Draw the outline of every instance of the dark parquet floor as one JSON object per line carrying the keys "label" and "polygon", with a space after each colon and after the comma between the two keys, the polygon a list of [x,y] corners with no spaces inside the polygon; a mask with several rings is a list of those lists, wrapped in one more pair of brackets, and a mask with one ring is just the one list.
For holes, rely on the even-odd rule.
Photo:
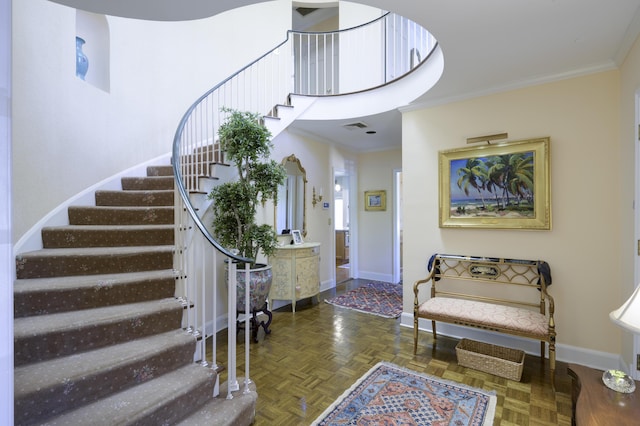
{"label": "dark parquet floor", "polygon": [[[260,328],[258,343],[251,343],[250,376],[255,383],[259,394],[255,422],[256,426],[279,425],[309,425],[349,387],[379,361],[385,361],[418,371],[484,389],[496,391],[498,399],[494,425],[571,425],[571,382],[564,362],[558,362],[556,373],[556,393],[552,391],[549,384],[548,361],[543,364],[539,357],[527,354],[521,381],[517,382],[459,366],[456,360],[455,348],[457,340],[439,336],[436,345],[430,333],[421,331],[417,356],[413,354],[413,329],[400,326],[400,319],[388,319],[349,310],[324,303],[325,299],[363,284],[365,280],[350,280],[314,298],[298,303],[294,315],[289,306],[273,312],[272,333],[266,336]],[[217,335],[218,362],[226,366],[227,334],[224,330]],[[244,371],[244,334],[238,334],[238,371]],[[226,381],[226,372],[223,372],[221,381]]]}

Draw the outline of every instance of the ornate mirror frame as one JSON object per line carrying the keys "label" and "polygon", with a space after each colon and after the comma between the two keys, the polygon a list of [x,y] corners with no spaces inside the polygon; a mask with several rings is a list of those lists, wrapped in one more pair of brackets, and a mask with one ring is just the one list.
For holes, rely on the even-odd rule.
{"label": "ornate mirror frame", "polygon": [[[306,171],[294,153],[283,159],[281,163],[287,171],[287,177],[286,184],[280,187],[278,195],[278,203],[274,207],[274,227],[279,235],[283,229],[299,229],[304,237],[307,235],[306,215],[306,188],[307,184]],[[301,222],[299,216],[296,221],[291,216],[298,214],[302,216]],[[301,229],[295,227],[299,223],[303,223]],[[281,219],[284,214],[286,219]]]}

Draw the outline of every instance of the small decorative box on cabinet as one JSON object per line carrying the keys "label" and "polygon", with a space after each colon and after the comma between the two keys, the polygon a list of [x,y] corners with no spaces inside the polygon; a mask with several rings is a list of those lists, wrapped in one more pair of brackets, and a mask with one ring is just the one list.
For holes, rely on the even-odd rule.
{"label": "small decorative box on cabinet", "polygon": [[296,301],[317,295],[320,289],[319,272],[319,265],[320,243],[307,242],[297,245],[287,245],[277,248],[275,254],[269,259],[272,266],[273,275],[269,298],[277,300],[291,300],[293,313],[295,313]]}

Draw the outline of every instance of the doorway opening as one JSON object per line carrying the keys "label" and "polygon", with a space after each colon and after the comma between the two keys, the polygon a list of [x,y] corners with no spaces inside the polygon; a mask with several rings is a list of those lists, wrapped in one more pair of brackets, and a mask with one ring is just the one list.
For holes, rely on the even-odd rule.
{"label": "doorway opening", "polygon": [[403,279],[403,264],[402,260],[403,236],[402,207],[402,172],[399,168],[393,171],[393,183],[394,187],[393,196],[393,257],[392,276],[393,283],[402,283]]}
{"label": "doorway opening", "polygon": [[335,250],[336,284],[349,280],[351,278],[350,247],[350,232],[349,213],[350,197],[349,178],[342,173],[335,173],[334,180],[334,208]]}

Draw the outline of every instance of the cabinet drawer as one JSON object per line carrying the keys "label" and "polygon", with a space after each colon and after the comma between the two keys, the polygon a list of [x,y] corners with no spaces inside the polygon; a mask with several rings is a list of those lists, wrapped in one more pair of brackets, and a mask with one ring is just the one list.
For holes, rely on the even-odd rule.
{"label": "cabinet drawer", "polygon": [[296,258],[303,258],[308,257],[315,256],[319,255],[320,247],[308,247],[306,248],[284,249],[277,249],[273,257],[278,258],[290,259],[295,257]]}

